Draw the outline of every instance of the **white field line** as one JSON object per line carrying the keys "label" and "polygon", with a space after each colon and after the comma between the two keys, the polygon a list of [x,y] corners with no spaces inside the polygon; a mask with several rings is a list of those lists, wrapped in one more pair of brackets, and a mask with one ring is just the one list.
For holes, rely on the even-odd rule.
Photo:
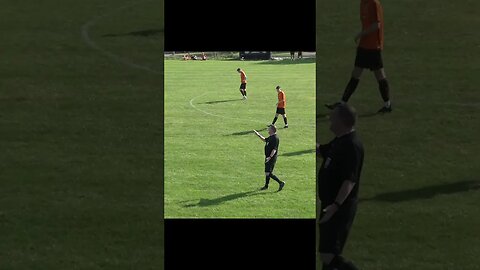
{"label": "white field line", "polygon": [[90,37],[89,30],[102,19],[106,18],[115,14],[123,10],[131,7],[140,3],[150,1],[150,0],[145,1],[138,1],[129,3],[119,7],[109,12],[102,15],[97,16],[93,18],[87,22],[81,27],[81,31],[82,37],[86,44],[92,48],[98,51],[107,57],[116,62],[123,64],[132,68],[138,69],[146,71],[157,74],[161,74],[161,72],[153,69],[147,66],[134,63],[111,52],[101,47]]}
{"label": "white field line", "polygon": [[[221,115],[219,115],[203,110],[194,105],[194,100],[208,94],[208,92],[206,92],[202,94],[193,98],[189,101],[190,106],[198,111],[210,116],[216,117],[233,120],[248,121],[268,125],[268,120],[267,123],[260,121],[251,119],[237,118],[230,117]],[[310,127],[315,128],[315,124],[309,125],[298,124],[294,124],[293,126],[297,126]],[[282,118],[278,120],[282,122],[283,124],[283,122]],[[273,119],[273,115],[272,113],[272,117]],[[245,101],[248,102],[248,101],[249,100]]]}

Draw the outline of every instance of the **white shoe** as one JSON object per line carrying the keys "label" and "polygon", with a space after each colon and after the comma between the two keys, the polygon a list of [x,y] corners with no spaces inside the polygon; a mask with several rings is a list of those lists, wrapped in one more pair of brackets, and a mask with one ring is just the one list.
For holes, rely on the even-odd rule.
{"label": "white shoe", "polygon": [[246,100],[248,98],[245,96],[243,96],[243,99]]}

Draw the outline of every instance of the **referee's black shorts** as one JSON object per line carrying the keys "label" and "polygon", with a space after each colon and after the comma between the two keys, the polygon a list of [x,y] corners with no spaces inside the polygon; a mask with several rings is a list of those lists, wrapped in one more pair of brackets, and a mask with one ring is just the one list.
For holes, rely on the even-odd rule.
{"label": "referee's black shorts", "polygon": [[[338,255],[342,253],[344,247],[349,234],[350,229],[353,223],[355,217],[357,206],[357,202],[345,202],[338,211],[334,214],[330,220],[325,223],[319,225],[320,232],[319,251],[321,253],[330,253]],[[323,210],[327,205],[322,204],[321,209]],[[322,211],[320,218],[324,215]]]}
{"label": "referee's black shorts", "polygon": [[277,155],[274,156],[274,157],[269,160],[269,161],[265,163],[265,172],[267,172],[272,173],[274,169],[276,161],[277,161]]}
{"label": "referee's black shorts", "polygon": [[359,47],[357,47],[357,49],[355,61],[355,66],[358,67],[373,70],[378,70],[382,68],[383,68],[383,62],[380,49],[366,49]]}
{"label": "referee's black shorts", "polygon": [[238,88],[244,90],[246,89],[246,83],[241,83],[240,87]]}

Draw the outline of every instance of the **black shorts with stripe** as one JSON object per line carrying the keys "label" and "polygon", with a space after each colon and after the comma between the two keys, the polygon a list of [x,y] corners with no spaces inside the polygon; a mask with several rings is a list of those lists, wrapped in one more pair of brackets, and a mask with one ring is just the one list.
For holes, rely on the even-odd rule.
{"label": "black shorts with stripe", "polygon": [[355,61],[355,66],[358,67],[373,70],[378,70],[382,68],[383,68],[383,62],[381,54],[381,50],[377,49],[366,49],[359,47],[357,47],[357,49]]}

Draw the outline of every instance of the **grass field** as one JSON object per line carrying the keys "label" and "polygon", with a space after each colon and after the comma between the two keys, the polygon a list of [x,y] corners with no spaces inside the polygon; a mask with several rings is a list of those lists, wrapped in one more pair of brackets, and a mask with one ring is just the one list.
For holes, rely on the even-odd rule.
{"label": "grass field", "polygon": [[[478,141],[480,133],[480,94],[478,90],[480,69],[479,56],[480,35],[474,32],[480,25],[476,11],[480,9],[480,1],[464,1],[460,4],[452,1],[383,1],[385,21],[385,42],[384,57],[385,69],[390,82],[394,113],[383,116],[371,115],[383,105],[373,74],[367,72],[363,75],[358,88],[350,101],[360,115],[357,128],[364,142],[366,155],[360,193],[361,202],[356,220],[345,251],[346,256],[355,261],[361,269],[450,269],[480,269],[480,211],[478,205],[480,197],[480,145]],[[317,4],[317,81],[319,106],[317,113],[321,115],[327,112],[323,104],[339,100],[350,75],[355,55],[354,36],[359,30],[358,1],[332,2],[322,1]],[[319,118],[317,140],[325,142],[331,138],[326,118]]]}
{"label": "grass field", "polygon": [[[309,59],[301,61],[193,61],[165,60],[165,217],[176,217],[235,218],[239,217],[260,218],[314,218],[315,214],[315,158],[314,151],[315,139],[315,62]],[[290,129],[283,129],[283,120],[280,116],[277,123],[280,140],[279,155],[274,173],[286,183],[285,189],[277,194],[278,184],[272,180],[268,191],[258,191],[264,184],[263,143],[251,132],[255,128],[267,137],[266,125],[271,123],[275,112],[277,99],[275,85],[281,85],[285,90],[287,98],[287,113]],[[236,70],[239,66],[245,70],[248,78],[247,92],[248,100],[242,102],[239,90],[240,79]]]}
{"label": "grass field", "polygon": [[[162,84],[162,33],[148,30],[163,30],[162,1],[139,1],[125,9],[119,9],[129,1],[54,1],[39,2],[4,1],[0,13],[2,20],[2,51],[0,59],[1,86],[0,91],[0,204],[0,269],[156,269],[163,264],[163,244],[161,182],[162,169],[161,142],[162,116],[161,112],[162,102],[159,88]],[[90,47],[82,35],[82,26],[87,25],[90,38],[103,52]],[[126,61],[158,71],[161,75],[126,65]],[[114,60],[122,58],[125,64]]]}

